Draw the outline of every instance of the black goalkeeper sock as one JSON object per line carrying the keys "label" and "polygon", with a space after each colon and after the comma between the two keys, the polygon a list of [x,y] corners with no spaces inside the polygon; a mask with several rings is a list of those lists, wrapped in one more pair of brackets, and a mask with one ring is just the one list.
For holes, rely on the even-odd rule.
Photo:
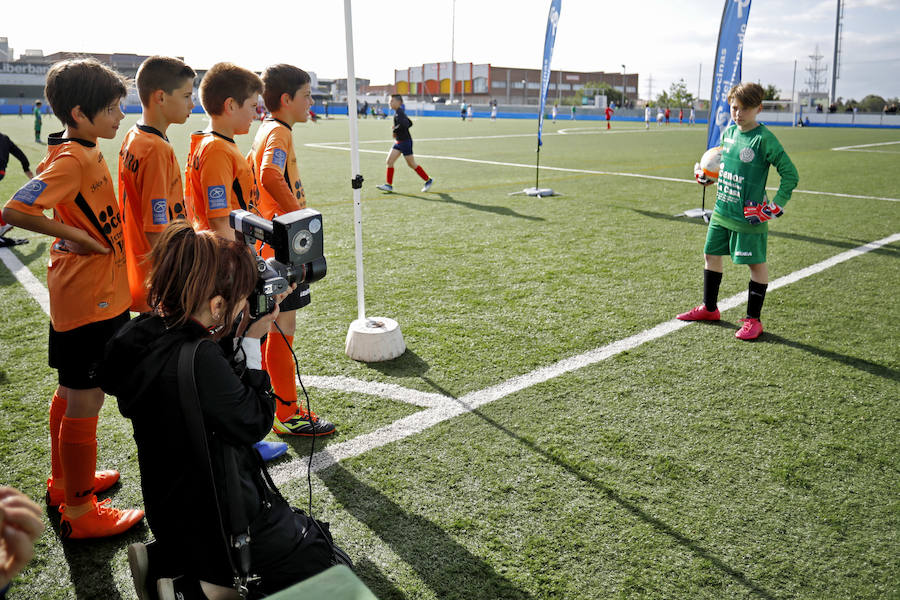
{"label": "black goalkeeper sock", "polygon": [[747,317],[756,319],[760,318],[761,311],[764,301],[768,284],[756,282],[751,279],[749,283],[748,298]]}
{"label": "black goalkeeper sock", "polygon": [[717,307],[717,300],[720,284],[724,273],[704,269],[704,281],[703,302],[707,310],[711,311],[715,311]]}

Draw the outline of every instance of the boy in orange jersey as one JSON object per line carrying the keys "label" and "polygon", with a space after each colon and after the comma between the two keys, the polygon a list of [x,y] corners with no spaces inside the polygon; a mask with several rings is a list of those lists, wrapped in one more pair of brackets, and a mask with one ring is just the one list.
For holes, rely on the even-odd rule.
{"label": "boy in orange jersey", "polygon": [[[123,77],[91,58],[58,62],[48,71],[45,92],[55,114],[65,124],[65,131],[50,135],[47,155],[36,168],[37,176],[16,192],[3,209],[3,218],[15,226],[56,237],[50,251],[47,283],[50,299],[49,365],[58,371],[58,387],[50,407],[51,475],[47,482],[48,504],[61,506],[60,534],[65,538],[103,537],[121,533],[141,520],[144,512],[136,509],[120,510],[108,506],[108,500],[98,503],[95,493],[111,487],[120,477],[117,471],[95,472],[97,451],[96,427],[104,396],[99,386],[98,369],[106,343],[129,318],[128,309],[131,302],[127,280],[124,240],[112,178],[96,142],[98,138],[113,139],[123,115],[118,102],[127,94]],[[44,210],[53,209],[53,219],[44,216]]]}
{"label": "boy in orange jersey", "polygon": [[[279,64],[267,68],[262,77],[264,86],[263,99],[270,112],[258,131],[248,159],[259,183],[259,214],[269,221],[276,216],[305,208],[306,200],[297,167],[292,138],[292,125],[298,122],[305,123],[309,118],[309,109],[313,103],[310,87],[310,76],[304,71],[291,65]],[[335,429],[334,425],[298,406],[293,357],[291,350],[296,326],[296,311],[309,303],[309,285],[301,285],[280,303],[280,312],[264,346],[265,363],[275,392],[280,399],[276,406],[276,413],[273,430],[280,434],[315,436],[333,434]],[[270,247],[264,246],[260,250],[261,257],[268,258],[275,255]]]}
{"label": "boy in orange jersey", "polygon": [[214,65],[202,79],[199,89],[201,104],[210,118],[210,128],[192,134],[186,170],[185,197],[189,211],[193,213],[195,229],[210,230],[227,239],[235,240],[234,232],[229,225],[229,215],[233,209],[252,210],[258,198],[257,183],[248,162],[238,149],[233,139],[234,136],[248,133],[256,112],[259,96],[263,88],[260,78],[254,73],[231,63],[222,62]]}
{"label": "boy in orange jersey", "polygon": [[119,210],[123,218],[128,279],[132,300],[131,311],[148,313],[146,279],[149,268],[146,257],[165,228],[172,220],[186,217],[180,168],[173,149],[166,136],[167,129],[173,123],[184,124],[194,106],[192,99],[195,71],[177,58],[154,56],[145,60],[137,71],[136,83],[143,109],[142,118],[127,132],[119,153],[118,175]]}

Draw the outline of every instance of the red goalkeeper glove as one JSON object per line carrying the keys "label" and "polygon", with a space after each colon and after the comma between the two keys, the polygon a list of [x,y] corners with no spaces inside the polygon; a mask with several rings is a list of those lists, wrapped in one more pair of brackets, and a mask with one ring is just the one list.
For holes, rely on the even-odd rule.
{"label": "red goalkeeper glove", "polygon": [[783,213],[783,209],[775,203],[764,203],[762,204],[752,203],[744,208],[744,215],[746,220],[752,225],[757,225],[774,218],[780,217]]}

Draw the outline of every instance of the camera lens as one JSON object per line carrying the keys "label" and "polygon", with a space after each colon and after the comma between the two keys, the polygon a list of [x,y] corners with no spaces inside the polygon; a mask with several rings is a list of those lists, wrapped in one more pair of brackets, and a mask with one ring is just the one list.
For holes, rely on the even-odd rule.
{"label": "camera lens", "polygon": [[312,247],[313,239],[313,235],[307,230],[301,230],[292,238],[292,248],[295,254],[304,254]]}

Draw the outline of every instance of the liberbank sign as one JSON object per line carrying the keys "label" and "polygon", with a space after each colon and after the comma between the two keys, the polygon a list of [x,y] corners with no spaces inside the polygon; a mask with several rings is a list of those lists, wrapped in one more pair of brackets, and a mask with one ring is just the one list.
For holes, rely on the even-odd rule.
{"label": "liberbank sign", "polygon": [[0,85],[44,85],[47,73],[52,65],[12,62],[0,62]]}

